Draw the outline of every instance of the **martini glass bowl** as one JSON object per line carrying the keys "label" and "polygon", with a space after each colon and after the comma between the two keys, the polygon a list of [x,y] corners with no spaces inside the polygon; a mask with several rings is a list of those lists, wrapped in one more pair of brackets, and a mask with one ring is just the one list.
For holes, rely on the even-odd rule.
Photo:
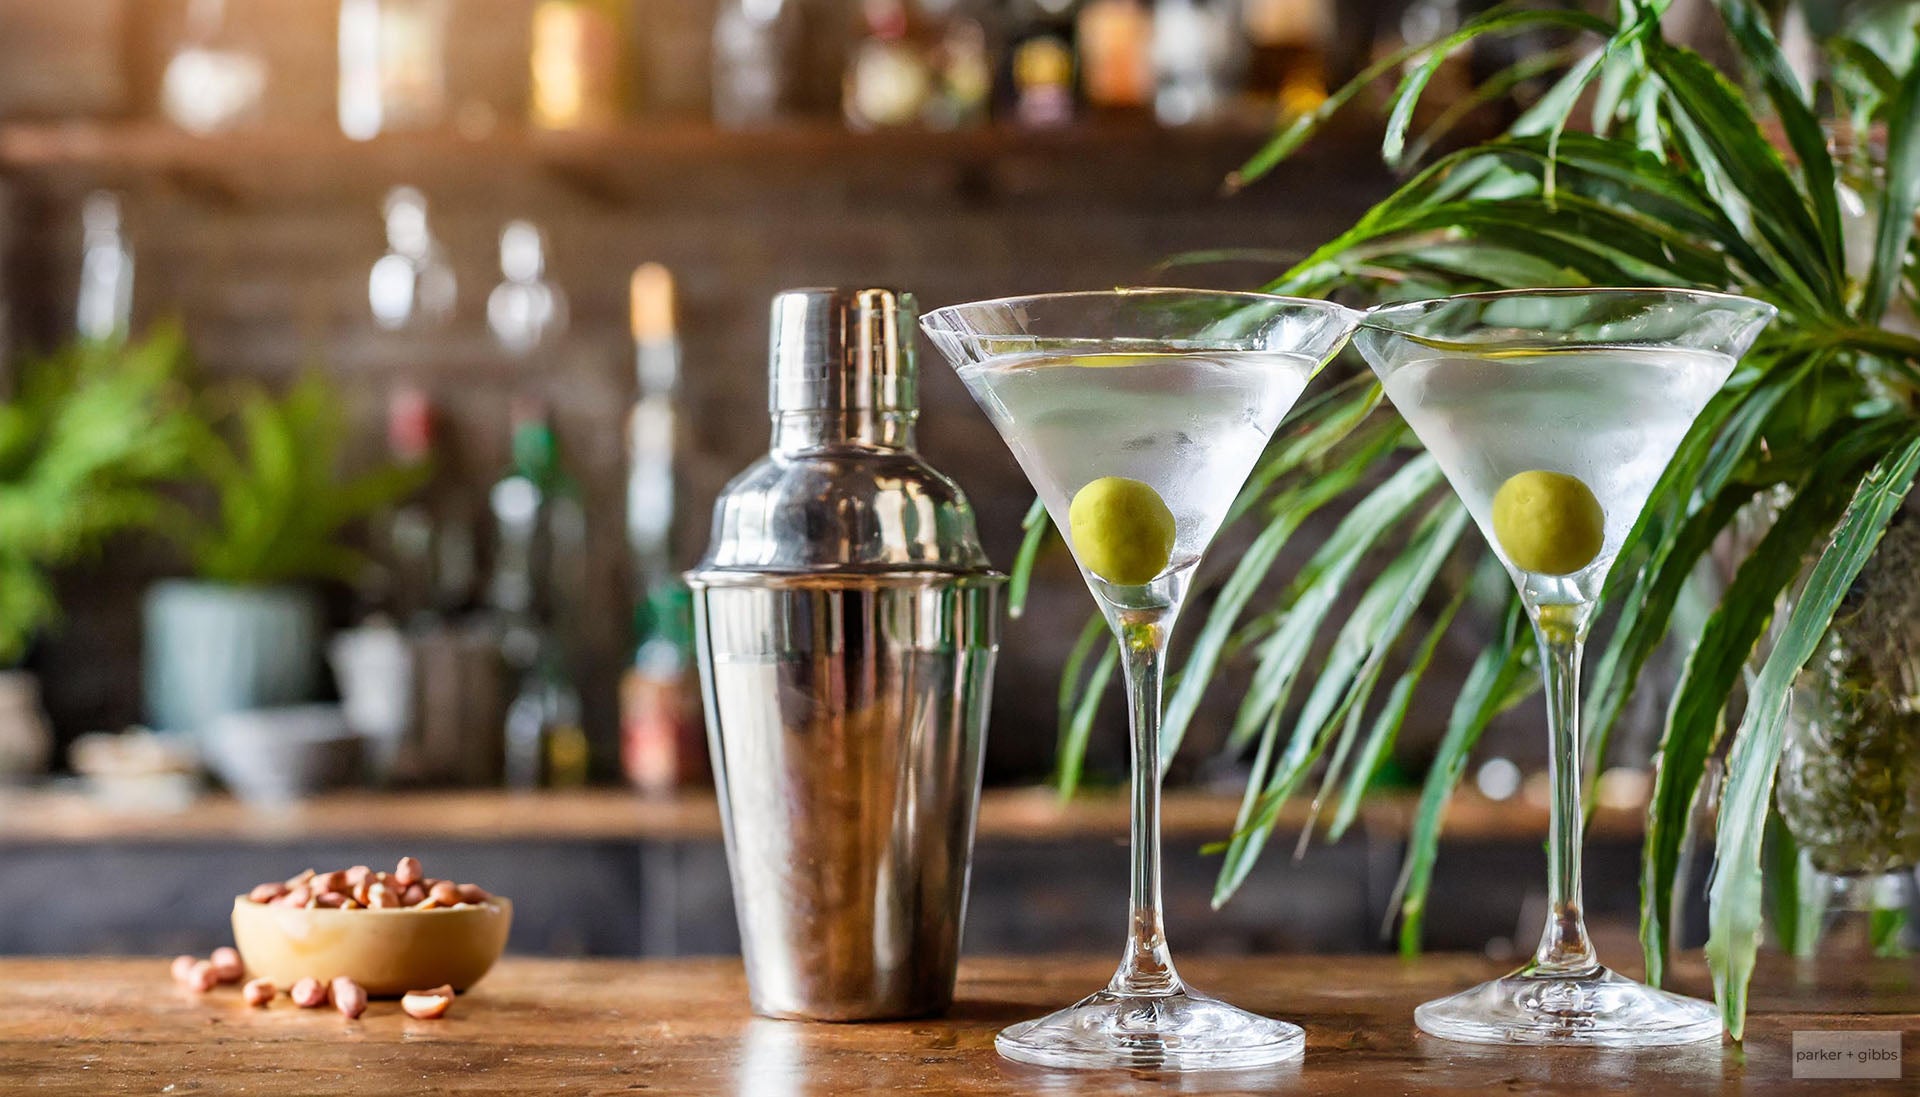
{"label": "martini glass bowl", "polygon": [[1508,976],[1416,1008],[1417,1026],[1434,1036],[1476,1043],[1652,1047],[1718,1038],[1721,1022],[1712,1004],[1652,988],[1619,975],[1598,963],[1584,923],[1581,891],[1579,674],[1582,650],[1606,576],[1681,441],[1775,310],[1763,302],[1727,294],[1663,289],[1508,290],[1390,306],[1371,311],[1353,341],[1383,382],[1386,393],[1439,465],[1514,581],[1534,627],[1546,693],[1551,789],[1547,925],[1532,961]]}
{"label": "martini glass bowl", "polygon": [[1013,298],[953,306],[926,314],[921,323],[1005,439],[1070,547],[1122,651],[1131,725],[1131,897],[1126,948],[1111,983],[1075,1005],[1001,1031],[995,1045],[1008,1059],[1052,1067],[1183,1071],[1251,1068],[1301,1056],[1305,1038],[1300,1027],[1245,1011],[1190,990],[1174,969],[1163,928],[1159,842],[1161,680],[1167,642],[1194,570],[1276,428],[1317,370],[1347,342],[1359,315],[1332,303],[1259,294],[1169,289],[1126,289]]}

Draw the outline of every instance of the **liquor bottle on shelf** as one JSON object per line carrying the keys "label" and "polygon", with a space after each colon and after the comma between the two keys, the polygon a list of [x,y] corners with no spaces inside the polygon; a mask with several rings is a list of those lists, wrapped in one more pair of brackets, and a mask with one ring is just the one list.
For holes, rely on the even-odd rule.
{"label": "liquor bottle on shelf", "polygon": [[1275,111],[1283,121],[1308,113],[1318,107],[1327,97],[1327,54],[1333,30],[1333,13],[1329,0],[1247,0],[1241,10],[1243,27],[1248,47],[1245,92],[1265,112]]}
{"label": "liquor bottle on shelf", "polygon": [[616,124],[621,116],[627,13],[620,0],[542,0],[534,9],[532,24],[530,110],[533,126],[546,129],[605,128]]}
{"label": "liquor bottle on shelf", "polygon": [[375,263],[369,277],[369,302],[376,324],[389,332],[410,329],[429,331],[443,327],[452,317],[457,291],[456,277],[429,225],[426,198],[415,188],[402,186],[390,190],[383,206],[389,250]]}
{"label": "liquor bottle on shelf", "polygon": [[581,787],[589,777],[590,748],[581,721],[580,693],[568,673],[565,654],[549,634],[538,639],[531,665],[521,677],[518,690],[508,707],[505,732],[505,782],[510,789]]}
{"label": "liquor bottle on shelf", "polygon": [[683,584],[676,580],[655,586],[637,621],[642,638],[621,684],[622,766],[630,782],[644,793],[666,793],[702,781],[707,773],[708,758],[692,642],[691,594]]}
{"label": "liquor bottle on shelf", "polygon": [[541,406],[525,399],[515,401],[511,466],[489,492],[496,542],[493,574],[488,585],[487,605],[498,623],[500,654],[511,679],[518,683],[506,717],[505,741],[507,782],[517,786],[529,780],[572,784],[584,779],[589,750],[579,723],[579,693],[572,683],[563,636],[572,616],[574,591],[564,578],[578,563],[584,540],[584,516],[575,484],[561,466],[557,438]]}
{"label": "liquor bottle on shelf", "polygon": [[636,356],[636,401],[628,417],[627,535],[637,579],[648,581],[675,576],[670,541],[675,500],[674,466],[677,430],[677,399],[680,371],[680,348],[674,317],[673,284],[670,273],[661,264],[649,263],[636,269],[630,281],[630,321]]}
{"label": "liquor bottle on shelf", "polygon": [[503,281],[492,290],[486,303],[489,328],[503,348],[516,355],[525,356],[564,333],[567,320],[567,301],[563,291],[545,277],[546,244],[543,232],[530,221],[513,220],[501,231],[499,253]]}
{"label": "liquor bottle on shelf", "polygon": [[645,264],[634,272],[630,285],[630,318],[636,350],[637,398],[628,420],[627,530],[636,592],[635,656],[620,685],[621,761],[629,780],[645,792],[664,792],[698,780],[704,772],[706,752],[691,645],[689,596],[674,567],[671,539],[675,492],[674,465],[680,349],[674,322],[671,275],[661,264]]}
{"label": "liquor bottle on shelf", "polygon": [[910,126],[950,129],[982,123],[989,114],[992,78],[985,27],[967,0],[862,0],[860,34],[851,49],[842,90],[843,112],[849,127],[860,130]]}
{"label": "liquor bottle on shelf", "polygon": [[355,140],[368,140],[387,132],[432,128],[442,122],[446,104],[445,48],[450,0],[341,0],[338,35],[338,116],[343,134]]}
{"label": "liquor bottle on shelf", "polygon": [[1014,0],[1009,13],[1006,71],[1002,81],[1007,95],[1007,113],[1020,125],[1039,128],[1065,125],[1075,117],[1076,87],[1072,0]]}
{"label": "liquor bottle on shelf", "polygon": [[783,122],[800,112],[804,78],[801,69],[804,30],[799,0],[723,0],[716,13],[712,41],[712,113],[715,124],[728,129],[762,128]]}
{"label": "liquor bottle on shelf", "polygon": [[842,101],[848,126],[860,130],[917,125],[932,90],[932,77],[922,45],[910,37],[911,23],[907,0],[860,0],[862,33],[852,49],[845,77]]}
{"label": "liquor bottle on shelf", "polygon": [[[382,572],[373,605],[396,622],[418,633],[460,615],[471,606],[476,570],[472,514],[447,476],[437,474],[417,494],[393,507],[384,524]],[[402,384],[389,395],[387,431],[390,458],[401,465],[436,465],[436,421],[431,397],[420,387]]]}
{"label": "liquor bottle on shelf", "polygon": [[987,10],[969,0],[936,0],[922,0],[923,7],[936,18],[937,31],[932,40],[930,65],[934,78],[934,90],[923,110],[924,121],[933,129],[955,129],[985,124],[990,118],[993,87],[993,65]]}
{"label": "liquor bottle on shelf", "polygon": [[1079,10],[1076,23],[1081,88],[1088,106],[1096,110],[1129,111],[1147,108],[1154,99],[1154,74],[1151,53],[1154,18],[1145,0],[1086,0]]}
{"label": "liquor bottle on shelf", "polygon": [[1154,9],[1152,53],[1156,78],[1154,105],[1156,118],[1165,125],[1184,125],[1213,119],[1227,103],[1231,88],[1235,52],[1231,9],[1226,0],[1158,0]]}
{"label": "liquor bottle on shelf", "polygon": [[76,330],[82,339],[93,342],[110,342],[124,339],[130,329],[135,265],[132,250],[123,230],[122,206],[117,195],[108,191],[96,191],[88,195],[82,206],[83,246],[75,315]]}

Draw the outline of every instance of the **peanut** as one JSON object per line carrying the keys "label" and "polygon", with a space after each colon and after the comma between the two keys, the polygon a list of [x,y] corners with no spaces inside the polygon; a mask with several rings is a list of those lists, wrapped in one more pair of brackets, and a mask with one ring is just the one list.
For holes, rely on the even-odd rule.
{"label": "peanut", "polygon": [[313,881],[313,887],[319,892],[345,892],[349,890],[350,886],[347,881],[347,874],[343,871],[333,871],[316,876]]}
{"label": "peanut", "polygon": [[293,907],[303,907],[307,906],[312,897],[312,891],[304,884],[289,889],[285,894],[274,902],[278,905]]}
{"label": "peanut", "polygon": [[416,906],[427,898],[427,891],[421,884],[416,882],[407,886],[405,890],[401,895],[401,906]]}
{"label": "peanut", "polygon": [[366,1010],[368,1003],[368,994],[363,988],[349,977],[339,976],[332,981],[331,988],[332,1001],[336,1009],[348,1019],[356,1019]]}
{"label": "peanut", "polygon": [[408,1015],[417,1019],[436,1019],[445,1015],[453,1002],[454,992],[449,984],[434,989],[408,991],[401,999],[402,1010]]}
{"label": "peanut", "polygon": [[469,883],[459,885],[458,894],[460,902],[479,904],[487,902],[491,897],[489,893],[477,885]]}
{"label": "peanut", "polygon": [[420,881],[424,877],[420,860],[410,856],[404,856],[398,862],[392,878],[404,887]]}
{"label": "peanut", "polygon": [[232,947],[223,946],[213,950],[209,958],[210,964],[219,982],[225,984],[242,982],[245,971],[240,954]]}
{"label": "peanut", "polygon": [[451,881],[443,880],[434,883],[429,890],[429,896],[438,904],[442,906],[452,906],[460,901],[460,890],[458,885]]}
{"label": "peanut", "polygon": [[372,871],[368,865],[357,865],[346,870],[346,877],[348,885],[356,889],[371,878]]}
{"label": "peanut", "polygon": [[187,988],[197,994],[205,994],[220,982],[212,964],[205,960],[195,960],[184,982]]}
{"label": "peanut", "polygon": [[301,1008],[315,1008],[325,1005],[328,1000],[328,987],[316,978],[308,977],[297,981],[290,990],[289,994],[295,1004]]}
{"label": "peanut", "polygon": [[351,901],[351,897],[335,890],[328,890],[323,892],[316,897],[316,904],[323,908],[338,908]]}
{"label": "peanut", "polygon": [[290,890],[300,886],[310,884],[316,874],[314,869],[309,868],[285,881],[284,886]]}
{"label": "peanut", "polygon": [[372,909],[390,909],[401,905],[400,897],[394,888],[385,883],[375,883],[369,889],[369,901],[368,906]]}
{"label": "peanut", "polygon": [[189,955],[181,954],[172,960],[170,969],[173,980],[177,983],[184,985],[188,982],[194,965],[199,962],[197,958]]}
{"label": "peanut", "polygon": [[248,895],[249,900],[256,903],[269,903],[281,897],[290,890],[287,885],[279,883],[262,883],[251,890]]}
{"label": "peanut", "polygon": [[242,990],[243,999],[248,1006],[257,1008],[266,1007],[274,1000],[278,992],[276,986],[267,978],[256,978],[246,983]]}

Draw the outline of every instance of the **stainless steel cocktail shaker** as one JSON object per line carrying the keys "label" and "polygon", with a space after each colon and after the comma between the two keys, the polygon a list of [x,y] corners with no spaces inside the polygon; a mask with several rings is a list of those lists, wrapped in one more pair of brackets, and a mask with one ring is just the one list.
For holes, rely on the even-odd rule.
{"label": "stainless steel cocktail shaker", "polygon": [[886,289],[788,291],[773,300],[770,379],[772,451],[731,482],[717,503],[709,555],[689,574],[708,729],[752,1004],[764,1016],[829,1020],[905,1017],[941,1011],[951,1003],[967,884],[1004,577],[989,570],[965,495],[914,452],[917,405],[913,298]]}

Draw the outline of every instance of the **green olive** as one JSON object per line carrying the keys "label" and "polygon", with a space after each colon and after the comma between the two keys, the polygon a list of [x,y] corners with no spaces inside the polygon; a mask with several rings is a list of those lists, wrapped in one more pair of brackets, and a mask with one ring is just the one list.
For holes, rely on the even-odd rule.
{"label": "green olive", "polygon": [[1546,575],[1571,575],[1596,560],[1604,544],[1604,513],[1592,490],[1577,477],[1552,471],[1530,470],[1509,478],[1495,494],[1492,511],[1493,531],[1508,560],[1520,570]]}
{"label": "green olive", "polygon": [[1110,583],[1129,586],[1149,583],[1167,568],[1175,542],[1176,526],[1172,513],[1158,493],[1145,482],[1119,477],[1104,477],[1088,483],[1075,494],[1069,508],[1069,536],[1077,558],[1085,568]]}

